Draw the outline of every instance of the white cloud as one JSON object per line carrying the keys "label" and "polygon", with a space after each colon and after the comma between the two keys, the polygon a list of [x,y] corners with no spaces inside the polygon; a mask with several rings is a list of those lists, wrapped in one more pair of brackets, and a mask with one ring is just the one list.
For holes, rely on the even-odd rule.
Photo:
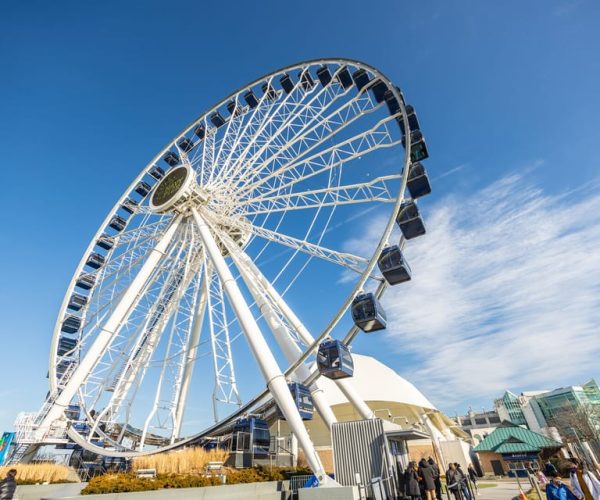
{"label": "white cloud", "polygon": [[[425,211],[427,235],[409,242],[405,252],[413,270],[413,281],[389,289],[383,299],[389,322],[387,336],[389,344],[411,367],[403,373],[441,407],[481,399],[490,400],[507,388],[524,389],[550,388],[581,382],[598,371],[600,355],[600,193],[552,196],[532,185],[522,176],[512,174],[469,196],[452,196],[441,200]],[[358,251],[359,241],[349,241],[346,248]]]}

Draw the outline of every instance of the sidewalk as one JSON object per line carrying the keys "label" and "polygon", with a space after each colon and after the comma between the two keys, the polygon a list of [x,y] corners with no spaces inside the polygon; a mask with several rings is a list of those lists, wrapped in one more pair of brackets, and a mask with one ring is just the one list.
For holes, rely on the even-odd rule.
{"label": "sidewalk", "polygon": [[501,481],[494,481],[498,485],[495,487],[481,489],[479,495],[476,496],[476,500],[511,500],[519,495],[518,483],[515,481],[509,481],[503,480]]}

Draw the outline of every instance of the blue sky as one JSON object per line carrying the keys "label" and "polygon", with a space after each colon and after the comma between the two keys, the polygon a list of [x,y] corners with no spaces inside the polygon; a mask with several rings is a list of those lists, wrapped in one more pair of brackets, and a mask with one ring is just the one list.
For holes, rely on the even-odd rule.
{"label": "blue sky", "polygon": [[[108,210],[147,161],[185,125],[226,94],[265,73],[300,60],[326,56],[357,58],[377,67],[398,83],[418,111],[432,157],[427,164],[435,181],[434,193],[423,205],[431,236],[414,246],[410,260],[417,275],[409,301],[388,302],[395,325],[386,336],[358,340],[356,350],[376,355],[422,389],[442,409],[450,413],[486,405],[504,389],[535,389],[582,382],[600,374],[593,360],[600,354],[597,327],[600,322],[599,203],[600,5],[592,0],[517,2],[338,2],[266,3],[254,6],[238,2],[5,2],[0,7],[0,140],[3,170],[4,237],[0,252],[0,330],[4,344],[0,417],[0,430],[10,428],[18,410],[37,410],[47,389],[45,376],[51,332],[62,296],[78,260]],[[501,281],[507,269],[516,280]],[[430,323],[419,323],[423,315],[432,318]],[[516,224],[506,224],[507,212]]]}

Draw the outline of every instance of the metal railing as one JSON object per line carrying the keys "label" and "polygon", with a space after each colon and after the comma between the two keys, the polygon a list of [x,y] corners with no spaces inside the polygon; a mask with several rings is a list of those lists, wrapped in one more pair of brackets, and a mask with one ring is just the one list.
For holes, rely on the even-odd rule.
{"label": "metal railing", "polygon": [[309,488],[314,486],[313,482],[316,481],[316,477],[313,475],[296,475],[290,477],[290,483],[291,499],[298,499],[298,490],[304,488]]}

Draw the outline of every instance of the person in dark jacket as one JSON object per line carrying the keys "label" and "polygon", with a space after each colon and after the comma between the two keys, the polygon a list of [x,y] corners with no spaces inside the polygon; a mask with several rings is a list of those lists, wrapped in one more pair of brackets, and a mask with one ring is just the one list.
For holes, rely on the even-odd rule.
{"label": "person in dark jacket", "polygon": [[418,471],[415,462],[411,461],[408,466],[405,472],[405,486],[406,490],[405,492],[406,496],[414,500],[421,499],[421,492],[420,492]]}
{"label": "person in dark jacket", "polygon": [[17,469],[10,469],[7,474],[5,479],[0,482],[0,500],[12,500],[17,486],[15,478],[17,474]]}
{"label": "person in dark jacket", "polygon": [[469,490],[467,482],[468,480],[467,476],[462,469],[460,463],[455,463],[456,472],[459,479],[459,486],[465,499],[467,500],[471,500],[471,496]]}
{"label": "person in dark jacket", "polygon": [[548,460],[545,464],[544,470],[544,474],[548,477],[553,477],[551,476],[557,475],[557,470],[555,466]]}
{"label": "person in dark jacket", "polygon": [[455,465],[452,463],[450,463],[447,471],[446,472],[446,482],[448,490],[452,493],[457,500],[461,499],[460,498],[460,475],[457,473]]}
{"label": "person in dark jacket", "polygon": [[435,476],[435,491],[437,500],[442,500],[442,489],[441,476],[439,466],[435,462],[431,456],[428,460],[429,465],[433,468]]}
{"label": "person in dark jacket", "polygon": [[477,495],[479,492],[478,484],[477,483],[478,479],[478,475],[476,471],[471,463],[469,463],[467,471],[468,473],[469,478],[474,486],[474,488]]}
{"label": "person in dark jacket", "polygon": [[429,463],[423,458],[419,463],[418,475],[422,478],[422,485],[424,492],[424,498],[427,500],[434,500],[435,496],[435,473],[433,469]]}

